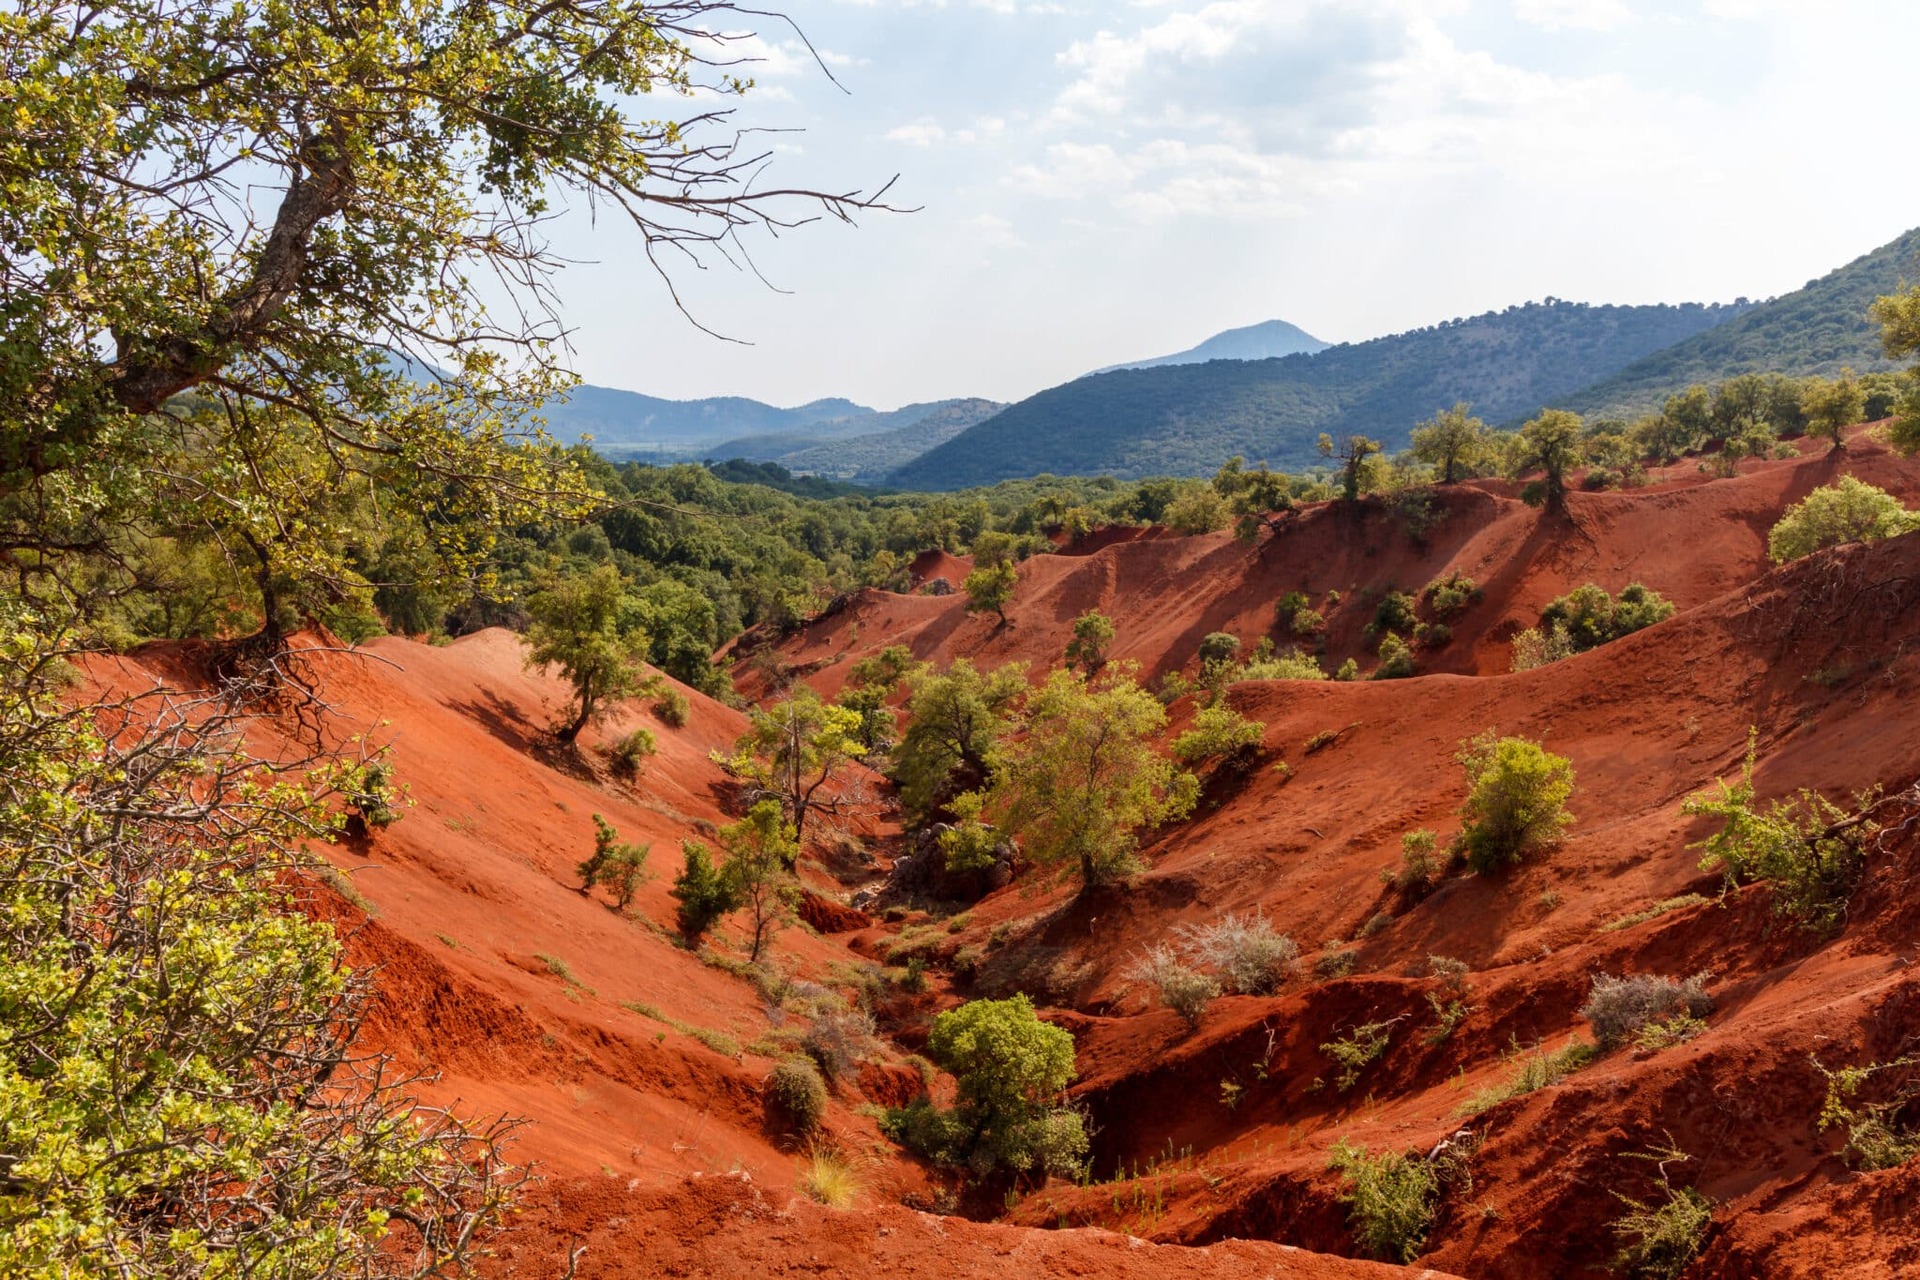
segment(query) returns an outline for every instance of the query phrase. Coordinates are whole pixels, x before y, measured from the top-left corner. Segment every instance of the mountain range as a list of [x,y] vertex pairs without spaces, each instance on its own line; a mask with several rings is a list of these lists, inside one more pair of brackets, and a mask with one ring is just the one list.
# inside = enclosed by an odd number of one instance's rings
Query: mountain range
[[1224,331],[1184,351],[1110,367],[1006,405],[978,397],[932,401],[883,412],[837,397],[785,409],[734,396],[679,402],[603,387],[583,386],[545,410],[552,431],[563,440],[588,435],[609,456],[734,459],[775,463],[794,473],[884,487],[945,491],[1041,474],[1206,475],[1233,453],[1286,470],[1315,466],[1317,435],[1366,434],[1397,450],[1420,419],[1461,400],[1489,421],[1510,426],[1551,405],[1593,416],[1627,417],[1655,408],[1673,391],[1740,373],[1770,371],[1797,376],[1890,368],[1866,309],[1873,299],[1920,275],[1920,230],[1916,230],[1786,295],[1756,303],[1609,306],[1548,299],[1357,343],[1329,345],[1282,319]]
[[1110,366],[1094,371],[1100,373],[1222,360],[1260,360],[1298,354],[1311,354],[1325,349],[1330,345],[1287,321],[1275,319],[1249,326],[1226,330],[1182,352]]

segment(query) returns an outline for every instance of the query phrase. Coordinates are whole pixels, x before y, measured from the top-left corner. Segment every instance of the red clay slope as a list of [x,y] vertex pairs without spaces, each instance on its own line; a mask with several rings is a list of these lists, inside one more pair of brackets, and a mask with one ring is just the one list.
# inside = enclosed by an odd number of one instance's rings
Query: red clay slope
[[[1787,505],[1844,471],[1920,499],[1920,469],[1857,435],[1848,452],[1751,465],[1739,477],[1571,497],[1566,519],[1532,510],[1484,485],[1446,495],[1449,515],[1420,547],[1385,512],[1316,508],[1264,546],[1151,533],[1026,562],[1007,628],[963,613],[959,601],[871,594],[781,646],[810,682],[831,689],[852,657],[898,640],[933,660],[1056,662],[1077,612],[1099,606],[1117,621],[1115,653],[1154,673],[1183,665],[1208,630],[1264,635],[1281,591],[1340,589],[1329,657],[1355,651],[1377,595],[1459,568],[1486,591],[1418,679],[1376,683],[1249,682],[1231,690],[1232,705],[1266,725],[1262,767],[1211,788],[1202,812],[1150,848],[1151,870],[1124,888],[1076,900],[1006,891],[979,905],[945,949],[981,957],[963,996],[1029,989],[1071,1010],[1100,1171],[1156,1169],[1131,1190],[1052,1188],[1021,1205],[1016,1221],[1099,1223],[1170,1241],[1257,1235],[1334,1253],[1353,1250],[1326,1152],[1338,1138],[1423,1152],[1465,1126],[1481,1141],[1470,1202],[1445,1210],[1422,1260],[1473,1276],[1606,1275],[1622,1195],[1651,1195],[1640,1153],[1672,1138],[1693,1155],[1683,1178],[1718,1202],[1710,1245],[1691,1276],[1920,1274],[1920,1170],[1851,1173],[1815,1124],[1825,1086],[1809,1057],[1841,1066],[1920,1050],[1920,983],[1907,968],[1920,946],[1912,811],[1901,809],[1839,936],[1825,939],[1778,920],[1760,887],[1618,931],[1604,926],[1674,894],[1720,890],[1691,845],[1711,828],[1679,813],[1685,796],[1737,771],[1751,725],[1758,730],[1762,797],[1811,786],[1840,801],[1875,783],[1897,792],[1920,778],[1920,538],[1837,550],[1776,570],[1765,559],[1765,534]],[[1576,765],[1575,828],[1553,854],[1498,878],[1454,877],[1423,903],[1404,905],[1378,878],[1399,863],[1399,836],[1422,825],[1450,837],[1463,788],[1453,755],[1464,737],[1490,727],[1539,739]],[[1358,972],[1266,999],[1222,998],[1195,1034],[1120,976],[1131,958],[1181,925],[1257,908],[1298,940],[1311,961],[1322,944],[1352,945]],[[1467,1119],[1456,1113],[1470,1094],[1509,1077],[1511,1047],[1586,1036],[1576,1013],[1594,972],[1704,972],[1718,1003],[1706,1035],[1657,1055],[1611,1054],[1565,1082]],[[1681,608],[1666,624],[1547,668],[1507,676],[1508,637],[1553,597],[1586,580],[1653,585]],[[1477,1012],[1441,1043],[1428,1045],[1427,956],[1466,960]],[[1324,1045],[1362,1022],[1397,1019],[1392,1049],[1349,1095],[1334,1089]]]
[[[884,1206],[927,1185],[856,1109],[870,1098],[853,1081],[840,1084],[821,1139],[863,1157],[865,1189],[854,1212],[822,1210],[793,1192],[800,1152],[766,1120],[760,1085],[774,1059],[742,1048],[772,1031],[761,996],[743,979],[705,964],[669,940],[673,903],[666,893],[682,838],[711,835],[725,781],[706,753],[731,746],[745,718],[689,690],[692,718],[674,730],[635,707],[589,732],[581,758],[551,749],[544,734],[565,694],[557,682],[525,671],[518,638],[492,630],[440,647],[378,639],[358,655],[306,651],[336,739],[390,744],[392,762],[412,801],[403,819],[361,846],[326,849],[371,917],[344,906],[356,959],[382,970],[370,1038],[408,1066],[440,1074],[425,1096],[469,1114],[507,1113],[528,1119],[514,1153],[541,1173],[495,1270],[504,1276],[560,1276],[573,1238],[592,1242],[575,1274],[592,1277],[781,1275],[790,1264],[814,1276],[862,1276],[911,1255],[923,1261],[899,1274],[984,1274],[1019,1255],[1072,1275],[1199,1274],[1333,1278],[1381,1273],[1266,1245],[1220,1250],[1137,1249],[1106,1233],[1046,1234],[952,1222]],[[596,812],[652,851],[653,878],[626,915],[579,891],[575,867],[591,849]],[[99,662],[95,676],[124,688],[191,683],[190,653],[159,645],[133,658]],[[781,934],[772,961],[781,971],[815,977],[851,957],[841,942],[796,928]],[[660,745],[632,786],[613,782],[596,760],[604,745],[646,722]],[[861,1077],[892,1101],[899,1085],[883,1071]],[[688,1175],[732,1173],[752,1180],[686,1183]],[[277,749],[265,731],[255,749]]]

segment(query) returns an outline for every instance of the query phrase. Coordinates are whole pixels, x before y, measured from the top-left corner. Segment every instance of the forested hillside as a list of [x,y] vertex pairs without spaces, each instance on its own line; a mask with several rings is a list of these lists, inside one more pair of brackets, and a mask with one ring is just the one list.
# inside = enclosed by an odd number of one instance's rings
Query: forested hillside
[[902,487],[944,490],[1039,474],[1191,475],[1211,472],[1224,457],[1238,453],[1285,469],[1313,464],[1318,433],[1362,432],[1399,448],[1413,425],[1440,406],[1468,400],[1489,421],[1516,419],[1626,367],[1638,359],[1731,319],[1744,310],[1739,304],[1630,307],[1588,305],[1551,299],[1370,341],[1268,361],[1226,362],[1119,371],[1083,378],[1028,398],[896,471],[891,480]]
[[1626,415],[1658,407],[1665,395],[1693,384],[1717,382],[1739,374],[1777,372],[1792,376],[1833,375],[1849,366],[1859,373],[1895,367],[1884,355],[1879,326],[1870,320],[1867,309],[1876,297],[1892,293],[1905,282],[1920,278],[1920,228],[1794,291],[1765,303],[1728,322],[1640,360],[1619,373],[1562,401],[1564,406],[1586,414]]

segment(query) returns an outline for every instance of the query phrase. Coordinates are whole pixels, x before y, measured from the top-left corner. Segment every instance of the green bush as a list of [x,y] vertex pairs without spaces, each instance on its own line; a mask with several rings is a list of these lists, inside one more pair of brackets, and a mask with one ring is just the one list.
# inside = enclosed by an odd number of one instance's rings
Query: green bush
[[1340,1173],[1343,1182],[1342,1201],[1349,1206],[1349,1218],[1357,1245],[1370,1256],[1383,1261],[1406,1263],[1419,1256],[1432,1223],[1442,1187],[1440,1173],[1432,1162],[1401,1151],[1383,1151],[1375,1154],[1342,1138],[1329,1153],[1328,1167]]
[[1553,626],[1529,628],[1517,633],[1512,643],[1511,671],[1519,672],[1546,665],[1570,656],[1576,651],[1564,622]]
[[1384,870],[1380,873],[1382,880],[1411,900],[1418,900],[1431,890],[1435,877],[1445,869],[1446,862],[1437,852],[1437,838],[1431,830],[1417,829],[1403,834],[1401,840],[1402,856],[1398,871]]
[[1245,719],[1223,703],[1216,703],[1198,712],[1192,728],[1175,739],[1172,748],[1175,759],[1187,767],[1215,759],[1232,759],[1251,752],[1261,743],[1265,728],[1264,723]]
[[1153,946],[1123,972],[1125,977],[1154,987],[1165,1004],[1185,1020],[1190,1027],[1197,1027],[1210,1003],[1220,994],[1220,985],[1214,978],[1185,963],[1173,947],[1161,942]]
[[1437,578],[1428,584],[1423,592],[1432,615],[1439,619],[1450,619],[1481,598],[1483,594],[1472,578],[1454,570],[1442,578]]
[[1539,744],[1519,737],[1498,738],[1491,730],[1464,743],[1456,758],[1465,771],[1470,791],[1461,811],[1463,822],[1460,843],[1470,869],[1485,875],[1557,843],[1564,828],[1574,820],[1564,807],[1574,788],[1574,776],[1570,761],[1545,751]]
[[1407,678],[1417,673],[1412,648],[1398,635],[1390,631],[1381,640],[1378,651],[1379,662],[1370,678],[1376,680]]
[[983,1175],[998,1169],[1074,1174],[1083,1166],[1088,1144],[1083,1118],[1059,1101],[1074,1072],[1074,1046],[1070,1033],[1039,1021],[1025,993],[1003,1000],[976,1000],[936,1016],[928,1040],[928,1055],[957,1077],[957,1106],[945,1112],[925,1100],[889,1112],[883,1124],[889,1135],[943,1164],[963,1164]]
[[1213,632],[1204,637],[1198,648],[1198,656],[1203,672],[1207,667],[1230,663],[1237,655],[1242,644],[1237,636],[1223,632]]
[[1457,1109],[1456,1114],[1463,1116],[1477,1115],[1508,1100],[1551,1086],[1594,1061],[1599,1052],[1596,1046],[1576,1040],[1551,1053],[1539,1048],[1522,1052],[1516,1044],[1513,1056],[1518,1059],[1518,1064],[1509,1078],[1477,1092]]
[[1572,652],[1583,652],[1664,620],[1674,614],[1674,606],[1655,591],[1638,583],[1627,584],[1616,600],[1597,584],[1587,583],[1550,603],[1542,612],[1539,631],[1548,635],[1564,634]]
[[1247,662],[1237,673],[1238,680],[1326,680],[1327,676],[1317,659],[1292,647],[1285,650],[1264,654],[1258,654]]
[[770,1107],[798,1132],[809,1133],[816,1129],[824,1117],[828,1100],[826,1084],[815,1062],[808,1057],[794,1056],[777,1063],[766,1079],[765,1095]]
[[1416,611],[1417,602],[1412,595],[1396,590],[1389,590],[1377,605],[1370,629],[1392,633],[1409,634],[1418,621]]
[[963,874],[988,871],[998,859],[1002,836],[995,827],[981,820],[986,797],[980,792],[965,792],[955,797],[948,805],[955,821],[937,835],[937,843],[942,852],[945,867],[950,873]]
[[670,686],[663,686],[651,702],[651,708],[658,719],[674,729],[686,726],[690,713],[690,703],[686,696]]
[[1769,533],[1769,557],[1777,563],[1800,558],[1822,549],[1846,543],[1872,541],[1905,534],[1920,526],[1920,514],[1908,511],[1889,493],[1846,475],[1834,483],[1815,490],[1802,501],[1789,508]]
[[616,775],[630,779],[638,775],[642,760],[657,753],[657,741],[652,732],[644,728],[637,728],[620,740],[611,752],[611,764]]
[[696,946],[713,924],[740,905],[738,889],[723,872],[714,866],[709,849],[699,841],[686,840],[682,842],[683,870],[674,880],[669,893],[678,901],[677,924],[683,939],[689,947]]
[[1341,1093],[1350,1090],[1367,1068],[1385,1054],[1390,1044],[1394,1025],[1393,1021],[1380,1021],[1357,1025],[1347,1035],[1322,1044],[1319,1049],[1330,1057],[1340,1069],[1335,1081],[1336,1087]]
[[1675,1147],[1635,1156],[1656,1164],[1660,1201],[1647,1203],[1614,1191],[1614,1196],[1630,1211],[1614,1223],[1614,1235],[1622,1243],[1612,1262],[1613,1270],[1634,1280],[1678,1280],[1701,1250],[1711,1225],[1713,1203],[1695,1189],[1672,1186],[1667,1169],[1691,1158]]
[[1851,814],[1810,789],[1760,807],[1755,804],[1753,778],[1756,750],[1752,733],[1740,781],[1733,785],[1717,780],[1718,794],[1697,793],[1682,803],[1683,814],[1722,819],[1722,829],[1702,842],[1702,869],[1720,869],[1731,886],[1760,880],[1772,885],[1775,911],[1817,931],[1837,925],[1865,870],[1867,846],[1879,829],[1864,816],[1876,797],[1872,791],[1856,797],[1858,810]]
[[[1839,1126],[1848,1134],[1842,1155],[1850,1167],[1872,1171],[1897,1167],[1920,1153],[1920,1132],[1915,1131],[1910,1117],[1912,1105],[1920,1095],[1920,1081],[1915,1078],[1920,1059],[1908,1058],[1830,1070],[1816,1059],[1812,1063],[1828,1084],[1817,1126],[1820,1133]],[[1870,1101],[1860,1097],[1871,1087],[1877,1096]]]
[[1068,664],[1079,666],[1090,675],[1096,672],[1106,663],[1107,650],[1116,633],[1111,620],[1096,610],[1088,610],[1078,617],[1073,626],[1073,637],[1065,649],[1064,657]]
[[618,909],[624,910],[631,902],[638,888],[646,879],[645,864],[650,852],[650,845],[637,845],[620,841],[617,830],[596,813],[593,818],[596,829],[594,852],[576,868],[583,881],[583,890],[590,890],[598,884],[613,890]]

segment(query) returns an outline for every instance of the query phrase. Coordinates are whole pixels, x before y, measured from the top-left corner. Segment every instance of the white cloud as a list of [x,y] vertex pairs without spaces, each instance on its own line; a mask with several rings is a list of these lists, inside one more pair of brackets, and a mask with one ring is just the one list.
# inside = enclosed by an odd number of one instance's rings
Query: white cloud
[[945,130],[937,123],[925,120],[897,127],[887,132],[885,136],[887,140],[920,147],[929,147],[941,141],[947,136]]
[[1522,21],[1546,31],[1579,30],[1610,31],[1632,20],[1634,16],[1623,0],[1514,0],[1514,14]]
[[[1056,60],[1069,75],[1046,122],[1055,136],[1039,157],[1013,169],[1008,182],[1026,194],[1101,200],[1151,221],[1190,215],[1241,218],[1295,214],[1317,195],[1355,188],[1375,175],[1484,167],[1585,180],[1605,176],[1640,180],[1682,162],[1684,135],[1705,128],[1698,103],[1678,95],[1640,89],[1616,74],[1569,76],[1525,69],[1456,43],[1439,19],[1449,5],[1410,0],[1214,0],[1151,14],[1138,30],[1123,34],[1108,30],[1074,41]],[[1603,22],[1620,0],[1518,0],[1562,21]]]

